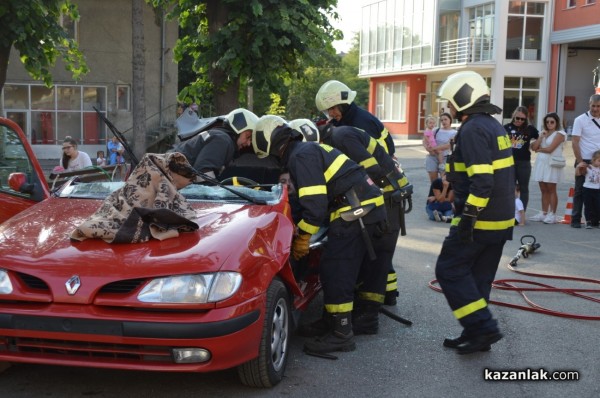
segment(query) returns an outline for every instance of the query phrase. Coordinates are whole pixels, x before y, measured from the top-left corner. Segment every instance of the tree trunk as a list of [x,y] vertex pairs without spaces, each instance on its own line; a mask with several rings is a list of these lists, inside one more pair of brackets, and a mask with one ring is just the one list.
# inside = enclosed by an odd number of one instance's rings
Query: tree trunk
[[[212,81],[215,101],[216,114],[221,115],[225,114],[234,109],[239,107],[239,93],[240,81],[239,77],[235,78],[230,78],[226,72],[220,69],[215,68],[211,65],[208,72],[211,83]],[[228,17],[228,5],[217,0],[207,0],[206,16],[207,15],[209,35],[215,34],[227,23]]]
[[133,125],[133,152],[139,160],[146,151],[146,124],[145,101],[145,53],[143,17],[146,4],[144,0],[132,0],[132,87],[132,97],[131,101],[132,105]]
[[[2,91],[6,81],[8,65],[10,53],[12,47],[12,43],[10,46],[0,46],[0,94]],[[2,116],[4,112],[3,106],[1,101],[0,103],[0,116]]]

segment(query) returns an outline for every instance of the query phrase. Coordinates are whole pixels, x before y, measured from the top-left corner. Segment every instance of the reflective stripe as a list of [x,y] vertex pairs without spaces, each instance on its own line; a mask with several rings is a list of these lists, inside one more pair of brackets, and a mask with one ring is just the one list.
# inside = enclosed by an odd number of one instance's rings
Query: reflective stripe
[[378,143],[375,139],[371,137],[369,140],[369,143],[367,148],[366,148],[369,154],[373,155],[374,152],[377,147]]
[[364,292],[359,292],[357,296],[361,299],[375,302],[379,303],[383,303],[385,298],[385,296],[381,294]]
[[387,280],[386,291],[393,291],[397,290],[397,274],[394,272],[390,272],[389,274],[388,272]]
[[469,177],[473,176],[475,174],[493,174],[493,169],[492,165],[488,164],[474,164],[467,168],[466,170]]
[[472,195],[474,194],[469,194],[467,201],[468,204],[471,204],[479,208],[481,208],[486,207],[489,201],[489,198],[483,198]]
[[359,164],[365,168],[366,169],[368,169],[370,167],[378,165],[377,161],[374,157],[370,157],[360,162]]
[[487,304],[484,298],[481,299],[466,305],[453,311],[454,316],[458,319],[460,319],[473,313],[479,310],[487,307]]
[[387,144],[386,139],[389,134],[387,128],[384,127],[384,128],[381,133],[381,135],[379,139],[377,139],[377,142],[384,148],[385,152],[389,154],[389,152]]
[[298,228],[312,235],[316,234],[319,230],[319,226],[317,226],[310,224],[303,220],[302,220],[297,224]]
[[[477,220],[474,226],[475,229],[484,230],[494,231],[501,230],[505,230],[509,228],[514,226],[515,219],[513,217],[512,219],[499,221],[489,221]],[[451,226],[457,226],[460,220],[461,216],[455,216],[451,222]]]
[[[359,203],[363,206],[370,204],[375,204],[376,206],[380,206],[384,204],[384,200],[383,196],[380,196],[373,198],[362,201]],[[335,211],[330,213],[330,221],[332,221],[340,217],[340,214],[344,212],[345,211],[350,210],[353,208],[350,206],[345,206]]]
[[314,185],[316,186],[303,187],[299,189],[299,197],[307,196],[312,195],[327,194],[327,189],[326,185]]
[[334,304],[325,304],[325,308],[328,313],[340,313],[351,312],[353,308],[353,302],[348,302],[350,303]]
[[334,161],[327,169],[324,173],[326,183],[327,182],[329,182],[333,176],[337,173],[342,166],[345,161],[349,159],[346,155],[340,154]]
[[498,136],[497,139],[498,146],[500,150],[502,150],[507,149],[512,147],[512,144],[510,139],[506,133],[504,136]]
[[457,172],[466,172],[466,166],[464,162],[455,162],[457,163],[453,163],[454,169]]
[[493,161],[493,169],[496,170],[509,167],[513,165],[514,165],[514,157],[511,156]]

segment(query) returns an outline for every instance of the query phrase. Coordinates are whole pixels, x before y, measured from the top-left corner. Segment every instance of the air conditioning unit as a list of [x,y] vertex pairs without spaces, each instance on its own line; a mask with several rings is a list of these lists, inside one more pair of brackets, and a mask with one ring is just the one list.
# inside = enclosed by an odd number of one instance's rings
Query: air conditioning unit
[[519,57],[523,60],[538,60],[537,55],[538,50],[536,49],[520,49],[520,53],[521,57]]

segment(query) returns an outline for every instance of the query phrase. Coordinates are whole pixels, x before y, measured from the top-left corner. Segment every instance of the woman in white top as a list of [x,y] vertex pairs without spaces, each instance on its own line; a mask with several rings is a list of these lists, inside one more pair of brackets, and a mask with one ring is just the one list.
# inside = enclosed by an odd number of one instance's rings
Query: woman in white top
[[530,218],[533,221],[542,221],[547,224],[553,224],[557,222],[556,212],[558,204],[557,187],[557,183],[561,182],[563,177],[563,168],[550,166],[550,158],[558,156],[562,156],[564,143],[566,139],[566,132],[558,130],[560,123],[560,117],[555,113],[548,113],[543,120],[543,129],[540,133],[538,139],[534,141],[531,145],[532,150],[537,153],[533,170],[533,180],[538,182],[541,190],[541,203],[542,207],[540,213]]
[[444,171],[445,161],[441,164],[438,158],[438,153],[443,152],[443,160],[450,152],[450,140],[456,135],[457,131],[451,127],[452,117],[449,113],[442,113],[440,117],[440,128],[434,130],[434,138],[437,145],[434,147],[430,147],[426,142],[426,137],[424,137],[423,144],[429,153],[426,155],[425,162],[425,167],[431,182],[440,177]]
[[71,137],[67,136],[64,141],[62,145],[63,155],[61,160],[60,165],[65,171],[72,171],[81,169],[92,166],[92,162],[88,154],[77,149],[77,142]]

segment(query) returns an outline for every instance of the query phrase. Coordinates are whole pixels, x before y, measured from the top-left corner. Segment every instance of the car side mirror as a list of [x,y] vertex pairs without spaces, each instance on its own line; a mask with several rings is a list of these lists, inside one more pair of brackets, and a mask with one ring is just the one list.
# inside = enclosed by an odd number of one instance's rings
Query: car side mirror
[[26,173],[18,172],[16,173],[12,173],[9,175],[8,182],[10,188],[15,191],[28,194],[33,194],[34,184],[27,183],[27,178],[25,174]]

